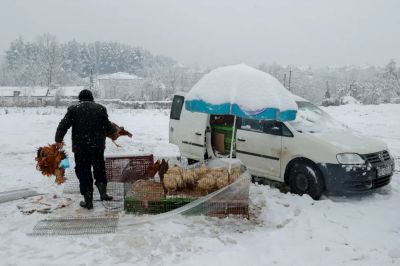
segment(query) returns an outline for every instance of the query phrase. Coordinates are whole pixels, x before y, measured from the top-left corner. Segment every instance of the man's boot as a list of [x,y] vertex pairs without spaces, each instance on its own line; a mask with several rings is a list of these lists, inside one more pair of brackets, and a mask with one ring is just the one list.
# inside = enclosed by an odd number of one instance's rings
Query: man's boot
[[92,209],[93,209],[93,193],[92,191],[88,191],[83,195],[85,200],[80,202],[80,206],[89,210]]
[[98,189],[100,195],[100,199],[103,201],[110,201],[114,198],[111,196],[110,196],[106,193],[107,189],[107,185],[104,183],[95,183]]

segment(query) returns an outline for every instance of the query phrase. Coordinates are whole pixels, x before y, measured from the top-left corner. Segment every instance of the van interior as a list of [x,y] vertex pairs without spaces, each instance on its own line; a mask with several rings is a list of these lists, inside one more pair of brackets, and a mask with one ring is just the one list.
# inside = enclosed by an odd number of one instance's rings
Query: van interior
[[[229,156],[232,138],[232,134],[234,121],[234,116],[230,115],[211,115],[210,118],[211,140],[211,144],[213,152],[216,157],[224,157]],[[234,139],[234,145],[233,150],[235,150],[235,136]]]

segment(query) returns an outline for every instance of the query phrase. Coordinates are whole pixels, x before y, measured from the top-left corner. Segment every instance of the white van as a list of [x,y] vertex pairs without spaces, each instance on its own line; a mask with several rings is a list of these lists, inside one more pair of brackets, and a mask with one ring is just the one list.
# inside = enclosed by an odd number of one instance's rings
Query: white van
[[[262,121],[249,119],[237,118],[234,142],[234,156],[242,161],[254,176],[267,178],[271,180],[288,183],[292,192],[300,194],[308,194],[316,200],[325,192],[331,194],[345,194],[372,190],[389,184],[394,170],[394,161],[387,148],[385,143],[363,136],[337,121],[321,109],[304,99],[293,95],[299,109],[296,120],[291,122],[282,122],[266,120]],[[233,117],[228,115],[212,115],[187,111],[185,107],[185,96],[182,92],[174,96],[170,116],[169,141],[179,147],[182,156],[187,157],[191,161],[202,161],[209,158],[228,157],[233,127]]]

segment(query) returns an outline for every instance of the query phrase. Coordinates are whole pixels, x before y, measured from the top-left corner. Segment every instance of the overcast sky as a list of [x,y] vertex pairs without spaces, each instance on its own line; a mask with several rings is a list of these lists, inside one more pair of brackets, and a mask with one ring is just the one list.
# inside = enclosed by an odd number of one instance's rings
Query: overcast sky
[[31,41],[38,35],[47,32],[56,35],[61,42],[74,39],[78,41],[91,42],[97,40],[121,42],[146,48],[153,53],[170,56],[185,64],[191,65],[210,66],[243,62],[254,65],[274,62],[303,66],[386,64],[391,58],[400,63],[400,0],[394,0],[302,0],[242,0],[145,0],[141,1],[131,0],[0,0],[0,51],[6,49],[11,41],[20,36]]

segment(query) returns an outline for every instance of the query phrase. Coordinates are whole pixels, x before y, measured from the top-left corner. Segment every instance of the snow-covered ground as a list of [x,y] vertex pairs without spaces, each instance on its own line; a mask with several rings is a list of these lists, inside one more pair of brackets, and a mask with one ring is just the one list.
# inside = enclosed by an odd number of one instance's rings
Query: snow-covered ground
[[[32,237],[27,235],[38,220],[46,218],[45,214],[24,215],[16,207],[22,200],[0,204],[0,265],[168,265],[172,264],[191,265],[400,265],[400,175],[397,171],[390,185],[372,194],[361,197],[347,198],[330,197],[314,202],[310,197],[285,194],[267,186],[251,185],[252,212],[250,221],[231,218],[221,219],[205,217],[178,217],[133,226],[120,228],[116,234],[106,235],[66,237]],[[65,110],[51,108],[45,109],[9,109],[7,115],[4,109],[0,109],[0,192],[17,188],[32,187],[42,192],[61,193],[63,187],[58,187],[35,170],[35,149],[39,146],[52,143],[56,127]],[[168,143],[168,111],[150,110],[109,110],[111,120],[124,126],[135,134],[133,141],[121,138],[118,142],[124,146],[121,150],[108,141],[107,153],[153,153],[159,157],[179,155],[178,149]],[[400,156],[400,127],[399,122],[400,105],[385,105],[373,106],[347,105],[338,107],[324,108],[330,114],[366,135],[384,140],[389,146],[391,152],[397,159],[397,170]],[[66,137],[67,147],[71,147],[69,133]]]

